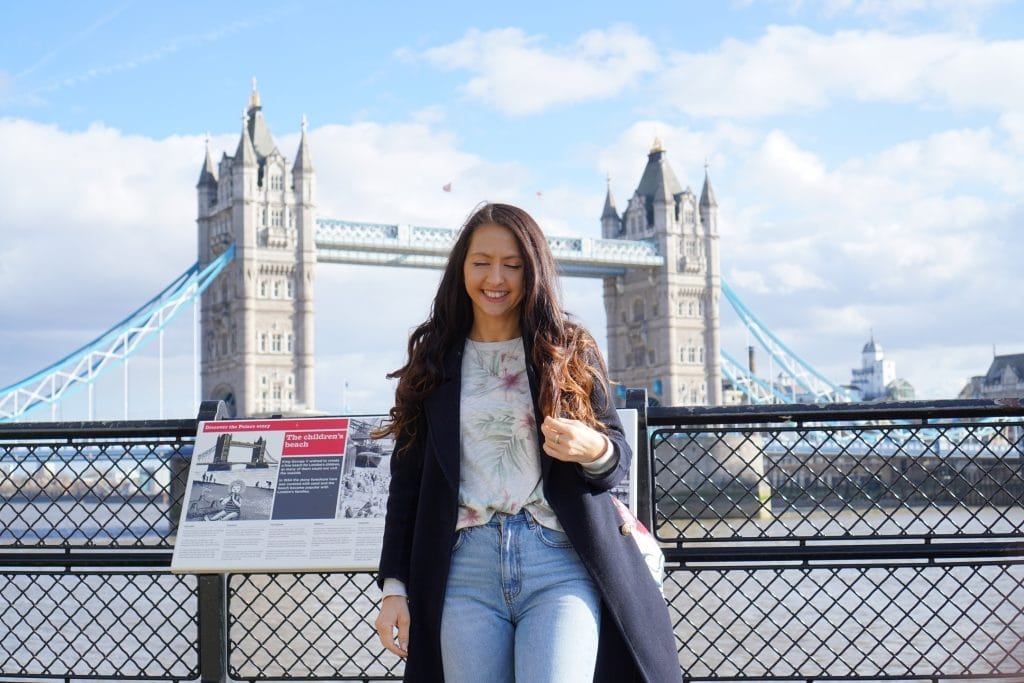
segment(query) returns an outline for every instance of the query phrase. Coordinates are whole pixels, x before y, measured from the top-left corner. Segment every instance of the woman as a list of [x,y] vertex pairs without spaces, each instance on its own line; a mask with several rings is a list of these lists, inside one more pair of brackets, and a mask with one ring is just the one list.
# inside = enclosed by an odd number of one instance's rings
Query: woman
[[399,379],[394,406],[382,433],[396,438],[379,579],[384,595],[375,626],[385,648],[406,658],[406,681],[569,683],[576,681],[680,681],[681,675],[666,606],[632,538],[620,532],[620,519],[608,492],[627,471],[631,456],[607,388],[606,373],[593,337],[563,314],[558,299],[556,266],[541,229],[524,210],[504,204],[486,204],[470,217],[453,247],[428,319],[410,334],[407,363],[390,376]]

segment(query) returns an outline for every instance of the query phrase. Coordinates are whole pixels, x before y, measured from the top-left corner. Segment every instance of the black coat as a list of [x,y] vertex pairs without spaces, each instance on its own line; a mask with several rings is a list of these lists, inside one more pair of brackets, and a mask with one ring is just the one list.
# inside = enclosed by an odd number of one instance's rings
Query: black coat
[[[591,400],[598,418],[605,425],[619,460],[615,469],[599,478],[587,478],[577,464],[558,461],[541,452],[544,494],[602,595],[602,618],[595,681],[614,683],[637,680],[658,683],[681,681],[677,650],[667,608],[633,539],[620,533],[621,521],[608,492],[628,471],[631,455],[616,411],[604,385],[596,387]],[[425,401],[417,439],[408,450],[391,458],[391,480],[378,582],[390,577],[400,579],[407,587],[411,620],[405,680],[412,682],[443,682],[440,640],[441,619],[456,523],[460,474],[460,405],[462,348],[448,354],[444,380]],[[539,430],[543,419],[537,404],[536,370],[527,363],[540,444],[544,442]]]

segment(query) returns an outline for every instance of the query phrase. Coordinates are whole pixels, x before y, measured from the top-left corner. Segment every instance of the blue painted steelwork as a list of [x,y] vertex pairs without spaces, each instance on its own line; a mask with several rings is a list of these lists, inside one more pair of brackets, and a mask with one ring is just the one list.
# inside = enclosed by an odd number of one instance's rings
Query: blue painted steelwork
[[849,402],[851,398],[848,391],[830,381],[791,350],[768,329],[739,299],[723,278],[721,282],[721,291],[749,331],[753,334],[781,368],[805,390],[814,403]]
[[721,366],[723,374],[740,390],[750,399],[751,404],[794,403],[794,398],[779,391],[768,382],[752,374],[746,369],[732,356],[723,349],[720,352],[722,362]]
[[235,246],[233,244],[200,272],[198,263],[192,265],[159,293],[135,311],[93,340],[62,359],[24,379],[0,390],[0,422],[11,421],[40,406],[52,404],[62,400],[70,390],[93,382],[116,362],[122,362],[136,352],[151,336],[164,328],[184,306],[199,296],[235,255]]

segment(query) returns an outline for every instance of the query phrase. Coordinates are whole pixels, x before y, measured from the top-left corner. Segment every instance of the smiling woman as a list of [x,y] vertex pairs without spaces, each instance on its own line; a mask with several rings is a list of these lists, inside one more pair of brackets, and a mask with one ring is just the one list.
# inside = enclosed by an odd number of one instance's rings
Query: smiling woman
[[609,394],[605,367],[592,336],[565,315],[559,301],[555,263],[541,228],[526,211],[506,204],[486,204],[471,215],[452,249],[428,320],[414,330],[408,344],[409,362],[390,376],[400,379],[390,417],[379,434],[396,437],[379,578],[384,596],[375,625],[383,647],[407,659],[406,681],[495,682],[679,681],[681,675],[666,605],[632,538],[620,532],[618,513],[609,491],[625,475],[631,455]]

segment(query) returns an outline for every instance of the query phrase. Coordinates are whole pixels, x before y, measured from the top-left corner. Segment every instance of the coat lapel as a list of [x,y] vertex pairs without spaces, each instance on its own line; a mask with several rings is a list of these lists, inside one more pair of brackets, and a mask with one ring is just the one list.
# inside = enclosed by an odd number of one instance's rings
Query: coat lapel
[[454,492],[458,493],[460,478],[460,453],[461,449],[460,430],[460,411],[462,347],[448,355],[445,364],[445,379],[424,401],[424,407],[428,422],[429,451],[433,453],[446,479]]

